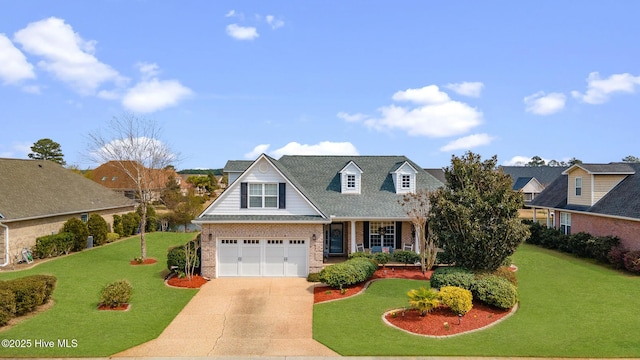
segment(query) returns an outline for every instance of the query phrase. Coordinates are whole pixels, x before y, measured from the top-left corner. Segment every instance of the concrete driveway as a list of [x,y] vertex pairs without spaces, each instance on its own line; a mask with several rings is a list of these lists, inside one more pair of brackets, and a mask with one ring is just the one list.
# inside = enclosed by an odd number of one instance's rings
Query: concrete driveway
[[302,278],[226,278],[212,280],[203,286],[182,311],[161,334],[158,338],[115,355],[112,357],[187,357],[222,356],[338,356],[332,350],[312,339],[313,285]]

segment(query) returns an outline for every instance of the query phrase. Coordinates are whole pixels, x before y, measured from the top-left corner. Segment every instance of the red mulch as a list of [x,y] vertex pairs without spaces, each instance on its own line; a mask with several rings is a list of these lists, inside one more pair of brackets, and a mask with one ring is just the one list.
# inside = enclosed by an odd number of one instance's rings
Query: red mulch
[[[460,325],[458,323],[458,316],[445,307],[436,309],[424,317],[420,316],[419,312],[414,310],[406,310],[403,318],[402,309],[395,311],[395,318],[390,311],[385,316],[386,320],[394,326],[416,334],[434,336],[449,336],[482,328],[496,322],[509,314],[511,310],[504,310],[491,307],[475,301],[473,308],[462,317]],[[346,287],[343,295],[340,290],[325,286],[315,286],[314,291],[314,303],[346,298],[355,295],[364,289],[367,282]],[[372,279],[395,278],[402,278],[429,281],[432,271],[423,274],[419,267],[395,268],[389,267],[376,271]],[[444,323],[448,323],[448,330]]]
[[193,275],[190,281],[187,277],[179,278],[178,276],[174,276],[168,279],[167,282],[168,285],[176,287],[193,288],[199,288],[208,281],[199,275]]
[[[482,328],[496,322],[509,314],[511,310],[503,310],[488,306],[480,302],[474,301],[472,309],[461,318],[460,324],[458,324],[458,316],[445,307],[441,307],[432,311],[422,318],[417,310],[407,310],[402,317],[402,310],[395,311],[395,318],[393,315],[394,312],[390,312],[385,315],[385,319],[394,326],[416,334],[434,336],[448,336],[462,333]],[[445,324],[448,323],[448,330]]]
[[[371,279],[398,278],[420,280],[429,280],[433,271],[429,271],[424,275],[419,267],[409,266],[411,267],[392,267],[382,268],[376,271]],[[332,300],[345,298],[356,294],[363,290],[367,282],[364,282],[344,288],[345,293],[343,295],[340,290],[325,286],[316,286],[314,289],[314,303],[317,303]]]
[[152,258],[148,258],[144,260],[142,261],[144,262],[139,262],[136,260],[132,260],[130,261],[130,265],[143,265],[154,264],[158,261],[157,260]]
[[124,304],[117,306],[113,307],[108,305],[100,305],[98,306],[98,310],[109,310],[122,311],[126,311],[129,309],[130,305],[131,304]]

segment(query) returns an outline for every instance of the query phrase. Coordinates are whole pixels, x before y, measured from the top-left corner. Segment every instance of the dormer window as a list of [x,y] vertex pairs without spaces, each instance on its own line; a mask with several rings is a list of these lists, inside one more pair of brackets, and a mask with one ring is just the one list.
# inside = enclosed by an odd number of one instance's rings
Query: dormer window
[[278,208],[278,184],[249,184],[249,208]]
[[415,190],[415,183],[416,179],[417,171],[412,165],[405,161],[405,162],[397,164],[391,172],[392,177],[394,182],[396,193],[400,194],[414,192]]
[[352,160],[340,171],[341,193],[354,194],[361,194],[361,185],[362,171]]
[[580,177],[576,177],[575,180],[575,195],[577,196],[581,196],[582,192],[582,178]]

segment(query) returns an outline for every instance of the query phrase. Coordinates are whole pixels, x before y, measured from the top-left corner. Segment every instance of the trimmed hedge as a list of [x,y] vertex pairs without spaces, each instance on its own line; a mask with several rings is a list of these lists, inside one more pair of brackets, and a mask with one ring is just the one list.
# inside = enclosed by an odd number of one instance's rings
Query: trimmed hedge
[[489,305],[504,309],[508,309],[514,306],[517,302],[517,290],[515,286],[507,280],[498,276],[493,275],[478,279],[471,285],[471,291],[474,297],[475,298]]
[[401,250],[396,250],[393,254],[393,259],[396,261],[406,264],[415,264],[415,263],[420,261],[420,255],[413,251]]
[[102,290],[101,293],[99,305],[102,306],[102,305],[106,306],[115,307],[126,304],[129,302],[132,292],[132,285],[126,280],[119,280],[105,286]]
[[49,235],[36,238],[36,243],[32,250],[33,258],[41,259],[51,257],[55,257],[68,254],[74,249],[76,237],[73,233],[67,232],[63,232],[57,234]]
[[80,251],[86,248],[89,231],[86,223],[77,218],[71,218],[65,222],[60,232],[66,232],[73,233],[75,237],[73,251]]
[[16,308],[16,301],[14,293],[8,289],[0,289],[0,326],[3,326],[8,323],[9,320],[15,316]]
[[377,264],[369,259],[362,257],[356,257],[341,263],[330,265],[321,270],[319,274],[319,280],[332,287],[341,289],[344,287],[359,283],[367,280],[374,274],[378,267]]
[[441,288],[445,286],[454,286],[469,290],[475,279],[474,273],[468,270],[458,267],[438,267],[431,276],[430,283],[432,288]]
[[[9,318],[16,316],[20,316],[33,311],[38,306],[46,303],[51,296],[55,288],[56,278],[49,275],[35,275],[6,281],[0,281],[0,290],[3,294],[0,298],[0,312],[4,312],[8,310],[15,309]],[[7,292],[11,292],[13,296],[14,305],[11,304],[11,296],[7,295]],[[6,319],[6,315],[0,316]],[[7,301],[6,303],[1,301]]]
[[473,305],[473,297],[471,291],[459,287],[451,286],[445,286],[440,289],[439,294],[440,302],[445,305],[454,313],[460,315],[464,315],[472,309]]
[[636,274],[640,274],[640,250],[635,250],[637,251],[630,251],[625,253],[623,257],[624,268],[631,272]]
[[93,236],[94,246],[98,246],[103,245],[107,242],[107,235],[109,232],[109,228],[107,222],[99,215],[94,213],[90,215],[87,224],[89,235]]

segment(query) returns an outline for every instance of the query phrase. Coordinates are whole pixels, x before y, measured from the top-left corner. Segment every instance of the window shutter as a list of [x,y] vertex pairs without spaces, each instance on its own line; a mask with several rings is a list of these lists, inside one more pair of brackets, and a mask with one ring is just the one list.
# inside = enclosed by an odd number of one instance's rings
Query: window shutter
[[279,183],[279,203],[278,208],[281,209],[285,209],[286,207],[286,183]]
[[370,226],[369,221],[364,221],[363,224],[364,233],[363,236],[363,242],[364,248],[370,248],[369,229]]
[[395,248],[397,249],[401,249],[403,248],[402,243],[402,223],[401,221],[397,221],[395,225],[395,233],[396,237],[395,242]]
[[240,208],[248,208],[248,196],[247,192],[248,194],[247,188],[248,190],[248,185],[246,182],[242,182],[240,185],[240,193],[241,191],[240,197],[241,195],[240,204]]

